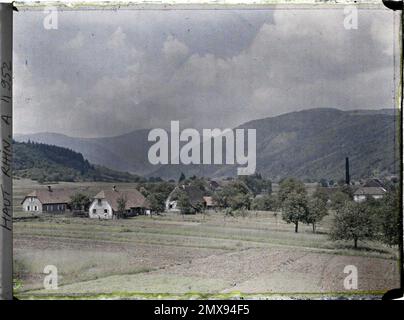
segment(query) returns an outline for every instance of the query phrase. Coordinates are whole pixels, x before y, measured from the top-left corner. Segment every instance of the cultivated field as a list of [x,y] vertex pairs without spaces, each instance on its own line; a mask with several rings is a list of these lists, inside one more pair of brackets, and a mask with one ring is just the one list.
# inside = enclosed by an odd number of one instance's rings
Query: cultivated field
[[[22,284],[16,293],[19,298],[67,296],[88,297],[121,297],[136,298],[159,297],[245,297],[268,298],[299,296],[311,297],[320,295],[337,296],[354,294],[379,295],[389,289],[399,287],[398,268],[396,258],[397,249],[391,248],[372,242],[361,242],[359,250],[353,250],[350,243],[329,241],[327,233],[332,217],[330,213],[318,227],[318,234],[313,234],[310,226],[300,225],[298,234],[293,233],[293,226],[283,222],[280,213],[268,212],[251,212],[245,217],[225,217],[223,213],[213,213],[183,216],[176,214],[169,214],[158,216],[141,216],[128,219],[103,221],[72,217],[68,215],[44,215],[34,216],[21,212],[20,203],[24,195],[37,185],[33,182],[16,180],[14,184],[16,221],[14,227],[15,273]],[[46,265],[54,265],[58,268],[59,286],[58,290],[43,290],[44,270]],[[346,276],[343,269],[347,265],[355,265],[358,270],[358,290],[350,292],[344,289],[343,281]],[[80,183],[63,183],[61,187],[81,187],[96,191],[103,187],[111,188],[111,184]]]

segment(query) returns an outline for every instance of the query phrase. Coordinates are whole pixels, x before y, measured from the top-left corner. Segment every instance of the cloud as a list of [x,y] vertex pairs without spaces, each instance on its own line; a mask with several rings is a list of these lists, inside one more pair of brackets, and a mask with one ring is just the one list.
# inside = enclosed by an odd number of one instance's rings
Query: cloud
[[167,59],[174,62],[185,57],[189,52],[189,50],[187,46],[171,35],[167,37],[167,38],[163,45],[163,52]]
[[124,48],[126,43],[125,42],[127,37],[125,33],[123,32],[121,27],[118,27],[111,35],[109,39],[107,41],[107,47],[118,50]]
[[82,32],[80,31],[79,31],[74,38],[70,39],[64,46],[65,49],[70,50],[75,50],[79,49],[83,47],[85,43],[85,38]]
[[[346,109],[393,107],[392,100],[394,94],[392,29],[393,13],[382,10],[359,10],[359,28],[355,30],[344,30],[344,10],[273,10],[265,21],[251,12],[216,12],[203,16],[204,28],[200,27],[199,15],[194,13],[168,18],[171,13],[143,13],[135,19],[120,21],[120,12],[109,19],[106,25],[97,22],[95,29],[87,27],[86,33],[71,30],[63,54],[72,62],[60,66],[60,58],[35,64],[35,56],[29,58],[32,63],[27,76],[21,69],[16,71],[17,96],[23,100],[31,95],[29,117],[36,120],[24,121],[16,127],[16,131],[54,131],[83,136],[114,135],[141,128],[166,127],[170,120],[180,120],[181,126],[200,128],[231,127],[250,120],[313,107],[334,107]],[[238,28],[245,25],[246,20],[250,26],[256,21],[249,38],[234,35]],[[16,50],[29,40],[23,32],[16,39]],[[178,24],[179,18],[197,17],[186,21],[186,30],[198,30],[194,32],[183,31],[184,25]],[[44,121],[35,110],[40,108],[51,111]],[[232,40],[230,50],[221,50],[229,44],[216,39],[226,39],[225,35]],[[37,34],[40,40],[56,41],[47,34]],[[25,107],[21,100],[15,109],[22,114]],[[81,20],[77,28],[82,29],[91,17]],[[223,36],[211,41],[215,32],[222,32]],[[43,86],[50,86],[50,90],[43,91]],[[80,50],[75,50],[75,45],[81,45]],[[125,22],[125,31],[120,25]]]

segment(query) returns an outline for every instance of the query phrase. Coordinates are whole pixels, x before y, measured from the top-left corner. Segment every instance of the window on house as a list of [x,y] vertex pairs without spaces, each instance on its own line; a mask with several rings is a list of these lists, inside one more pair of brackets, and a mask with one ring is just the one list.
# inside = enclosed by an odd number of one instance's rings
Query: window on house
[[96,213],[96,209],[94,209],[91,211],[95,214]]
[[36,205],[34,208],[34,211],[37,211],[38,209],[38,207]]
[[101,205],[101,199],[98,199],[98,205]]
[[30,211],[30,206],[27,206],[27,211]]
[[108,213],[108,210],[106,209],[104,209],[104,213]]

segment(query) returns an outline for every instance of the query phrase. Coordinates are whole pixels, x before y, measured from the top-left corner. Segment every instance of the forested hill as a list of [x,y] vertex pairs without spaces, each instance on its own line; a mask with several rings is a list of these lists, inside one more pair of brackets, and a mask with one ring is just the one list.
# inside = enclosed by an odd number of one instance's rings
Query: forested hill
[[13,168],[15,177],[27,178],[41,182],[70,181],[104,181],[137,182],[143,179],[138,176],[123,172],[116,171],[102,166],[94,165],[84,158],[82,154],[66,148],[42,143],[29,142],[19,142],[13,141]]

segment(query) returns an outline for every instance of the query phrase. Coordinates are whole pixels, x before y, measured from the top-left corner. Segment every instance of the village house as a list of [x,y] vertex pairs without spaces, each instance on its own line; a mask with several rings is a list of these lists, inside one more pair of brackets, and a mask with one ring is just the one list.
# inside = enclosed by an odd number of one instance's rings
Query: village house
[[387,192],[382,183],[377,179],[372,179],[367,181],[364,185],[358,188],[354,193],[354,201],[359,203],[371,198],[378,200],[383,198]]
[[71,209],[69,205],[71,199],[72,194],[73,196],[73,190],[58,189],[54,189],[49,185],[47,189],[43,189],[35,190],[25,196],[22,202],[23,211],[28,212],[35,212],[40,213],[44,212],[61,213]]
[[169,195],[165,203],[166,211],[171,212],[180,212],[181,208],[178,206],[178,202],[176,197],[179,191],[184,191],[187,195],[190,201],[191,206],[197,206],[198,204],[202,204],[205,208],[206,204],[206,203],[204,199],[204,192],[200,189],[194,186],[186,185],[182,185],[180,186],[176,186],[173,190]]
[[214,201],[213,197],[209,196],[204,196],[203,198],[205,206],[206,209],[209,210],[214,210],[216,206],[215,202]]
[[94,196],[93,200],[89,208],[89,218],[110,219],[116,218],[119,213],[119,204],[121,200],[125,204],[124,212],[121,213],[126,217],[129,216],[134,216],[142,214],[150,214],[150,206],[146,198],[136,189],[120,191],[115,186],[110,190],[101,190],[98,194]]

